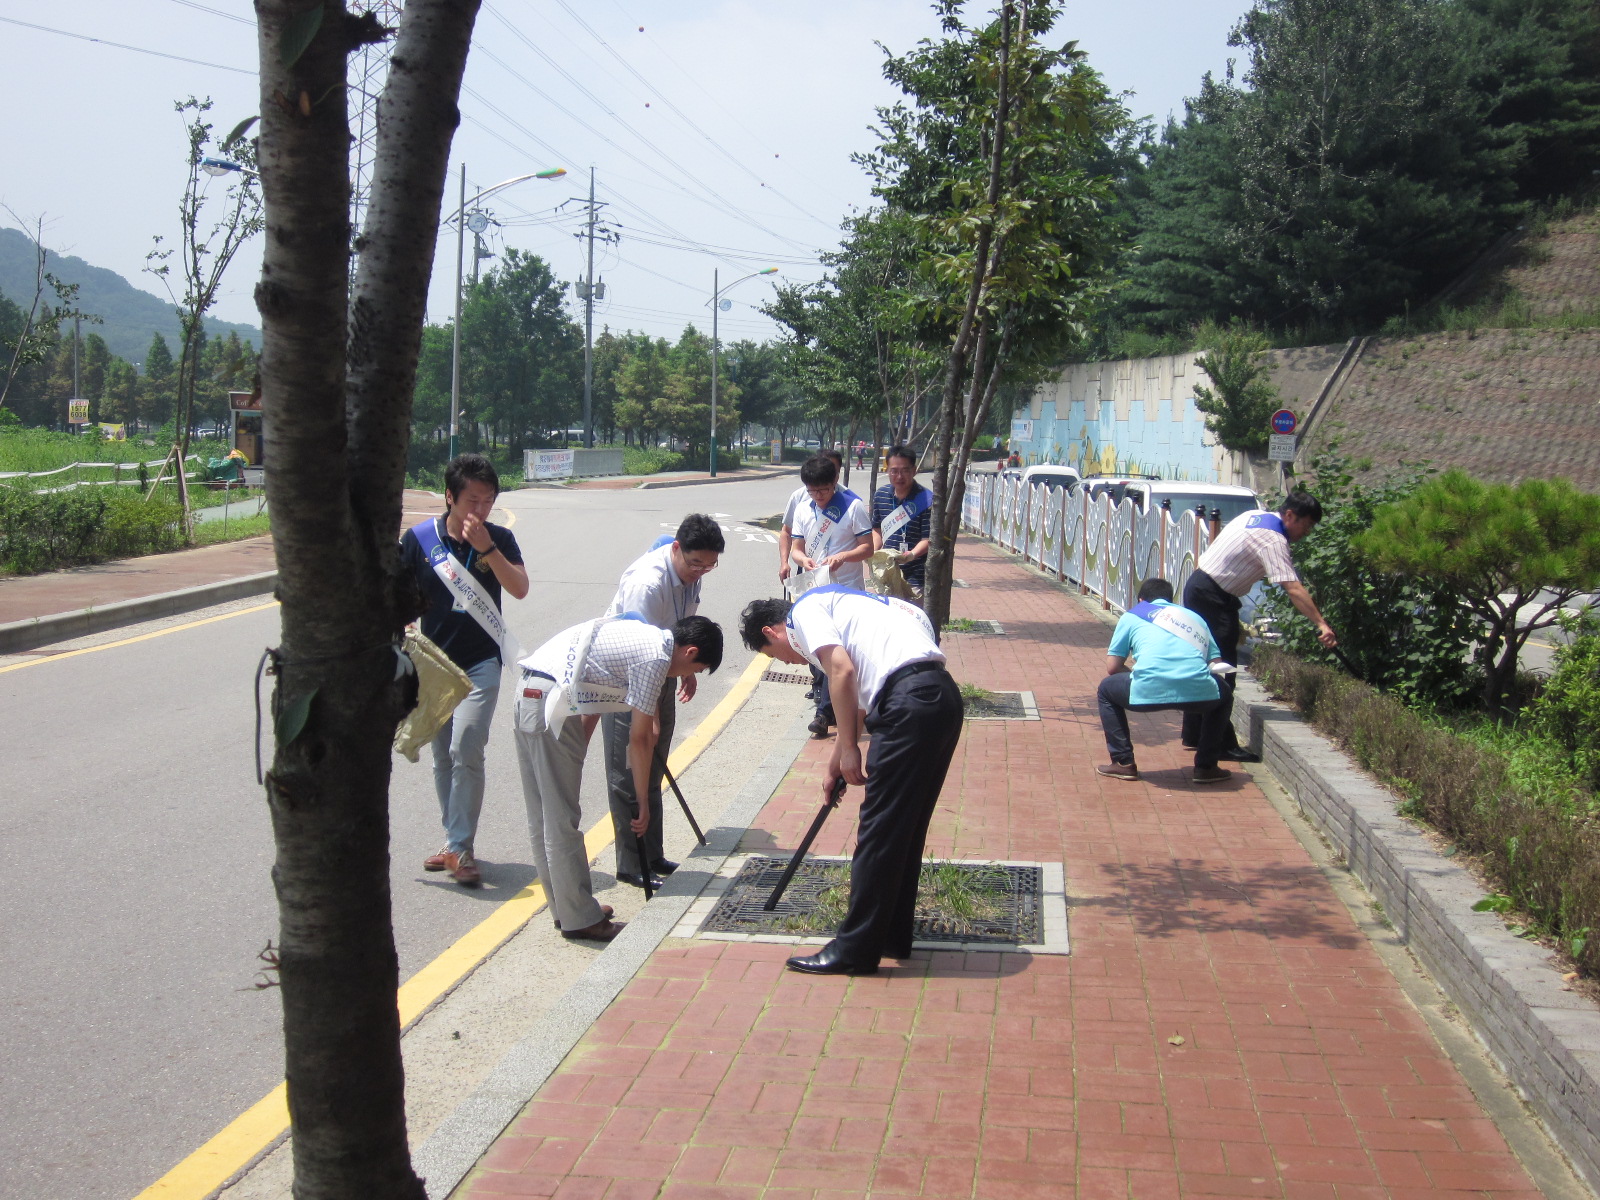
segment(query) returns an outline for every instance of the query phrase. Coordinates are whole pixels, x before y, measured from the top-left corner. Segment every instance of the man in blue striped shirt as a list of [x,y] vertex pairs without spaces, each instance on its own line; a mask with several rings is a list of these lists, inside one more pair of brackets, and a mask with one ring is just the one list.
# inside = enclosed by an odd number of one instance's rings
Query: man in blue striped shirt
[[889,482],[874,493],[872,506],[873,550],[888,549],[901,552],[900,570],[919,601],[923,592],[927,554],[930,542],[932,493],[915,481],[916,457],[910,447],[902,444],[891,447],[886,457]]

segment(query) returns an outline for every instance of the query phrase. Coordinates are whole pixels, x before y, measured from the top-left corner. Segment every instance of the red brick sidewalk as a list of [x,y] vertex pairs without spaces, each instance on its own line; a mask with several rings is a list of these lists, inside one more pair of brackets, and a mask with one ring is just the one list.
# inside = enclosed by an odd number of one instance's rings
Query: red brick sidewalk
[[[873,978],[812,978],[784,971],[787,946],[668,940],[481,1162],[457,1196],[554,1196],[574,1200],[895,1196],[1147,1200],[1190,1195],[1342,1200],[1535,1196],[1539,1195],[1415,1010],[1282,820],[1247,775],[1205,791],[1193,787],[1168,714],[1134,717],[1144,783],[1113,783],[1092,770],[1106,755],[1092,700],[1110,631],[1060,590],[980,545],[962,547],[958,615],[1002,621],[1006,637],[951,636],[951,668],[959,681],[1036,692],[1042,722],[969,723],[931,831],[930,855],[1064,861],[1070,902],[1071,957],[923,952]],[[815,810],[822,744],[812,743],[745,839],[747,848],[792,847]],[[815,851],[837,855],[853,843],[847,809],[825,827]]]

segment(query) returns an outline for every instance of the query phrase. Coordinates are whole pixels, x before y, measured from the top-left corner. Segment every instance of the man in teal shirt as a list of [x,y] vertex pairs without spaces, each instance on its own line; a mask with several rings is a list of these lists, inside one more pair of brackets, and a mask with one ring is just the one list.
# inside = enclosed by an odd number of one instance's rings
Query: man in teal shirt
[[1111,763],[1096,769],[1102,776],[1131,781],[1139,779],[1126,714],[1129,710],[1140,712],[1170,710],[1197,714],[1201,717],[1200,743],[1196,752],[1192,779],[1195,784],[1220,783],[1232,775],[1217,765],[1226,734],[1224,709],[1215,672],[1233,668],[1220,661],[1220,652],[1202,616],[1172,603],[1173,587],[1167,580],[1149,579],[1141,587],[1137,604],[1118,621],[1108,650],[1107,675],[1098,688],[1098,702]]

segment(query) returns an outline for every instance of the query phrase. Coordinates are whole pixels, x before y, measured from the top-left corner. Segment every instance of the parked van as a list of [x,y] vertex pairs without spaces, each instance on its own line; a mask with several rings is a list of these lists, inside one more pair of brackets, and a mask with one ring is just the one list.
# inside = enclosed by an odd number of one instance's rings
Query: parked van
[[1053,491],[1065,488],[1070,492],[1076,489],[1081,479],[1080,473],[1073,467],[1057,464],[1038,464],[1022,470],[1021,477],[1023,485],[1030,487],[1036,484],[1042,484],[1048,489]]
[[1130,497],[1141,512],[1150,512],[1165,505],[1173,515],[1205,505],[1208,519],[1215,509],[1223,526],[1242,513],[1259,507],[1259,499],[1254,492],[1241,486],[1164,480],[1154,477],[1123,476],[1113,477],[1091,477],[1083,482],[1093,499],[1109,493],[1114,504]]

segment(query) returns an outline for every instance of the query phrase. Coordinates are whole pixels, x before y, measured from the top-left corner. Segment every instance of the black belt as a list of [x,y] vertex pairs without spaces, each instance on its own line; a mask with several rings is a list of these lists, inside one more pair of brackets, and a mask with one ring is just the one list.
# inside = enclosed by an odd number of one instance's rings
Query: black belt
[[538,678],[546,679],[552,682],[556,682],[556,677],[545,672],[533,669],[525,668],[524,670],[525,674]]
[[945,663],[935,660],[922,660],[903,665],[892,672],[884,681],[879,690],[880,695],[903,678],[933,670],[944,670]]

